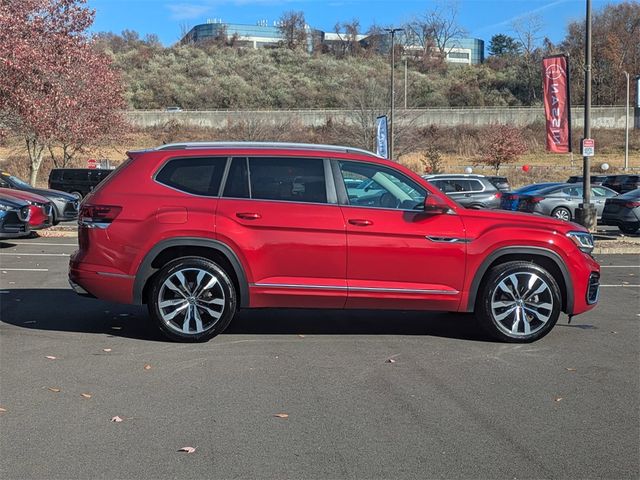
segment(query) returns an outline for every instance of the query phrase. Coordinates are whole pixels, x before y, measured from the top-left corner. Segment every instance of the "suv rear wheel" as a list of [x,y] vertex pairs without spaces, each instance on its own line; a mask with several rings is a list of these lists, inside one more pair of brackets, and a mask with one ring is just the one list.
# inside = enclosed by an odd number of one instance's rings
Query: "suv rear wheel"
[[224,331],[234,316],[236,309],[236,295],[234,286],[229,277],[221,267],[208,259],[199,257],[183,257],[170,262],[161,269],[154,279],[147,300],[150,315],[165,336],[173,340],[185,342],[205,341]]
[[521,343],[531,342],[543,337],[552,329],[559,317],[561,306],[560,290],[553,276],[540,266],[527,262],[514,261],[495,266],[489,272],[479,293],[476,309],[480,323],[484,330],[495,338],[506,342]]

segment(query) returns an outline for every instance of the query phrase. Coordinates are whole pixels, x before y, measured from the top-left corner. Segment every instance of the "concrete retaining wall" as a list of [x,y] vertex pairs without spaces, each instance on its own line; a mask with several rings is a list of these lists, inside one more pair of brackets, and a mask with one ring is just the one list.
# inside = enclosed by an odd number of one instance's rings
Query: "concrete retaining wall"
[[[273,125],[291,124],[296,126],[313,127],[325,126],[328,122],[347,123],[359,123],[363,116],[372,117],[386,112],[346,110],[277,110],[273,111],[188,111],[176,112],[154,111],[128,111],[126,115],[130,123],[137,127],[147,127],[162,126],[170,122],[200,127],[225,129],[238,124]],[[432,124],[446,126],[468,125],[477,126],[496,124],[507,124],[521,126],[544,122],[544,113],[541,107],[519,108],[449,108],[396,110],[396,125],[410,124],[419,127],[428,126]],[[625,107],[592,107],[592,128],[610,128],[623,129],[625,125]],[[572,123],[574,128],[583,127],[583,108],[575,106],[572,110]],[[633,125],[633,117],[629,121]]]

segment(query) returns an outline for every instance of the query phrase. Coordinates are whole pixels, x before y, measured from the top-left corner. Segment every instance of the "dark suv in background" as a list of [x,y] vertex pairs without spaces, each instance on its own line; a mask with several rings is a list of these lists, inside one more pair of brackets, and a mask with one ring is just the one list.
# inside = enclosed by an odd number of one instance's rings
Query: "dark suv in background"
[[467,208],[478,209],[499,209],[502,195],[500,191],[489,178],[481,175],[465,174],[441,174],[437,175],[426,175],[423,177],[461,205]]
[[603,182],[603,186],[610,188],[620,193],[624,193],[632,191],[640,187],[640,175],[635,175],[621,174],[619,175],[611,175],[607,176],[607,179]]
[[52,169],[49,176],[48,183],[49,188],[67,192],[81,199],[87,195],[96,186],[110,174],[113,170],[101,169],[75,168],[59,168],[57,169]]
[[[593,185],[601,185],[607,180],[608,176],[606,175],[590,175],[590,183]],[[574,175],[570,176],[566,183],[583,183],[583,175]]]

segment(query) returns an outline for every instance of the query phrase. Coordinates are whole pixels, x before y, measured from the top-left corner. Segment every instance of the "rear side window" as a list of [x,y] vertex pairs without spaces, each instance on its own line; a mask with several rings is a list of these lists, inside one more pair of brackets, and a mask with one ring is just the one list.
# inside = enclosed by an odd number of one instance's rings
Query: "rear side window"
[[250,198],[249,189],[247,163],[247,158],[233,158],[227,178],[223,194],[224,197],[237,198]]
[[62,176],[62,171],[53,169],[55,170],[51,170],[49,180],[52,181],[57,181],[61,180]]
[[225,157],[208,157],[206,158],[186,158],[172,159],[165,164],[156,176],[156,181],[165,185],[187,193],[205,196],[218,196],[219,189],[227,158]]
[[317,203],[327,203],[327,198],[323,160],[314,158],[284,158],[267,157],[263,158],[249,158],[249,165],[250,193],[252,199],[274,200]]

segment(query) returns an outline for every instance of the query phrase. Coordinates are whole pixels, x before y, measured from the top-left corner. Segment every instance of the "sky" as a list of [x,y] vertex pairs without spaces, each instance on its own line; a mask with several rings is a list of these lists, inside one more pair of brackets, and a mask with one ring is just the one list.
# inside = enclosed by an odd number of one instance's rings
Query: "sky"
[[[311,27],[332,32],[336,23],[359,19],[363,33],[373,24],[384,26],[397,26],[433,9],[438,3],[433,1],[387,0],[222,0],[88,0],[88,5],[96,11],[95,22],[91,30],[95,32],[108,31],[119,33],[125,29],[134,30],[141,34],[157,34],[164,45],[170,45],[179,40],[181,31],[211,19],[220,19],[224,22],[254,25],[261,20],[266,20],[270,26],[286,11],[303,11],[307,22]],[[458,0],[458,22],[468,32],[468,36],[485,40],[487,48],[492,35],[499,33],[512,34],[511,27],[513,22],[537,14],[542,22],[541,37],[547,36],[552,42],[559,42],[565,37],[567,23],[584,18],[586,0]],[[594,11],[609,3],[620,3],[615,1],[593,0],[592,7]]]

